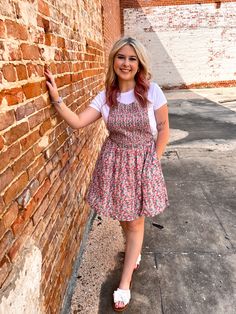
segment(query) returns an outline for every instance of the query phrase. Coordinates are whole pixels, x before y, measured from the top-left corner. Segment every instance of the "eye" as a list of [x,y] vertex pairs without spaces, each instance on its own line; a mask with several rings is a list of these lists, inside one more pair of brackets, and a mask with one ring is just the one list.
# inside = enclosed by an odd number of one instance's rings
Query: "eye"
[[117,58],[119,59],[123,59],[124,57],[125,56],[118,55]]
[[132,61],[136,61],[137,59],[134,57],[132,57],[128,60]]

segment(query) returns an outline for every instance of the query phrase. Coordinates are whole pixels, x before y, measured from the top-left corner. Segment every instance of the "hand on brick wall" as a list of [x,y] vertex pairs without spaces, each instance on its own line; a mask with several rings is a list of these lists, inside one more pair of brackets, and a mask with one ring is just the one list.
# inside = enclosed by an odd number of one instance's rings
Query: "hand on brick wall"
[[46,68],[44,72],[46,77],[46,84],[48,88],[49,93],[51,101],[56,102],[59,100],[59,95],[56,83],[52,73],[50,72],[48,68]]

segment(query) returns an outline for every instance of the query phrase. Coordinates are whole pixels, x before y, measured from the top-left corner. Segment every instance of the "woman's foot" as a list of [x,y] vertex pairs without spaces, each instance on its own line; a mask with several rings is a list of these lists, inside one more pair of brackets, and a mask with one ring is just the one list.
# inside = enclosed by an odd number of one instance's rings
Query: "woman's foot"
[[113,310],[117,312],[121,312],[125,310],[127,308],[130,301],[131,297],[130,289],[122,289],[118,288],[113,294]]

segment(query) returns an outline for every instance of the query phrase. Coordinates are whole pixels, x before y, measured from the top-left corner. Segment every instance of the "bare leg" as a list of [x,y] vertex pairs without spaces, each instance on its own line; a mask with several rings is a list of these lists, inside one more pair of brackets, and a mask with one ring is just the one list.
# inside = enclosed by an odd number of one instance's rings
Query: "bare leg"
[[127,227],[126,224],[127,226],[127,222],[125,221],[120,221],[120,224],[122,228],[123,235],[125,239],[126,242],[126,235],[127,229],[126,231]]
[[[132,276],[133,272],[138,256],[141,251],[143,241],[144,231],[144,224],[145,218],[141,217],[133,221],[127,221],[126,224],[126,245],[124,265],[120,282],[119,287],[121,289],[129,289]],[[125,305],[121,302],[116,303],[116,307],[122,307]]]

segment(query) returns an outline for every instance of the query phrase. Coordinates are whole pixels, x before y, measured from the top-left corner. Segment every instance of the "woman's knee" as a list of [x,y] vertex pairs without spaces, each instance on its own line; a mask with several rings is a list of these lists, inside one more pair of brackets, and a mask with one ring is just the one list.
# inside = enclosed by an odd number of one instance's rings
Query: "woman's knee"
[[143,229],[144,227],[144,217],[141,217],[132,221],[127,221],[126,226],[127,231],[139,231]]

